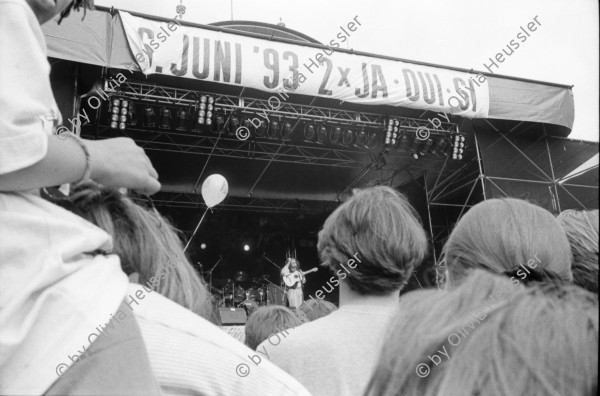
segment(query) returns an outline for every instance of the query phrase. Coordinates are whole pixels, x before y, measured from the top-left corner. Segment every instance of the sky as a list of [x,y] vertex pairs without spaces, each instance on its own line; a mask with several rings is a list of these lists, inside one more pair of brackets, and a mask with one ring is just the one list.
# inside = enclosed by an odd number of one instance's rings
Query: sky
[[501,1],[477,0],[383,0],[375,1],[355,0],[212,0],[96,0],[94,4],[165,17],[176,16],[176,5],[181,3],[187,7],[183,20],[196,23],[205,24],[229,20],[249,20],[275,24],[282,21],[286,26],[326,43],[335,38],[340,26],[345,25],[356,17],[363,25],[351,35],[347,48],[377,54],[468,69],[485,70],[483,63],[502,49],[519,31],[536,17],[540,25],[537,31],[494,71],[499,74],[574,86],[575,122],[570,138],[599,142],[599,25],[597,0],[505,0]]

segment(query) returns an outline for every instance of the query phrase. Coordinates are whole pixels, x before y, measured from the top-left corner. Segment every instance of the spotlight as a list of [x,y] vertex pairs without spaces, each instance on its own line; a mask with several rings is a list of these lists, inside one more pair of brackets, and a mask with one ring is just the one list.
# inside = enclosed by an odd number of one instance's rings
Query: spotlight
[[361,129],[356,135],[356,143],[353,145],[358,148],[363,148],[367,146],[368,138],[368,136],[364,129]]
[[434,155],[441,155],[439,154],[447,155],[447,149],[449,146],[448,140],[443,137],[439,137],[441,138],[438,138],[434,146],[431,151]]
[[321,125],[318,130],[317,133],[317,143],[320,144],[325,144],[327,139],[328,131],[327,133],[327,128],[323,125]]
[[213,117],[216,111],[216,108],[213,96],[202,95],[196,105],[198,109],[196,123],[196,129],[204,125],[209,125],[209,126],[213,124]]
[[420,159],[419,158],[419,147],[421,140],[415,137],[409,149],[411,152],[412,157],[416,160]]
[[268,132],[268,138],[271,139],[277,139],[277,137],[279,130],[280,126],[280,122],[277,120],[275,120],[270,123],[270,124]]
[[218,113],[215,117],[214,123],[211,125],[211,129],[214,133],[218,134],[222,131],[225,123],[225,115],[221,113]]
[[130,102],[129,105],[129,125],[133,126],[137,126],[138,124],[138,122],[136,112],[136,108],[133,102]]
[[281,130],[280,133],[282,139],[285,140],[289,139],[292,133],[292,126],[290,122],[289,121],[285,121]]
[[452,159],[455,160],[462,160],[465,146],[465,137],[461,135],[457,134],[454,137],[453,147],[452,154],[453,152]]
[[155,113],[154,108],[150,106],[146,106],[144,109],[144,126],[147,127],[154,127],[156,126],[155,119]]
[[409,136],[405,133],[399,138],[398,148],[404,150],[408,149],[410,145],[410,140]]
[[250,250],[250,246],[248,244],[244,244],[243,249],[244,251],[248,252]]
[[430,138],[426,140],[426,142],[421,147],[419,151],[419,155],[422,156],[424,156],[429,152],[433,145],[434,144],[434,140],[431,138]]
[[161,117],[160,128],[163,129],[170,129],[171,127],[170,123],[171,121],[171,111],[169,108],[163,107],[161,110]]
[[342,142],[344,146],[348,146],[352,144],[354,140],[354,131],[353,131],[349,129],[345,131],[342,140]]
[[129,109],[130,102],[124,99],[114,98],[109,103],[110,125],[111,129],[118,129],[122,130],[126,129],[128,119]]
[[231,115],[229,122],[229,126],[228,131],[229,129],[230,134],[235,134],[236,130],[240,127],[240,120],[238,116],[236,115]]
[[177,125],[176,130],[181,131],[185,131],[187,130],[188,112],[183,109],[179,109],[177,113]]
[[268,126],[265,121],[261,120],[258,128],[256,128],[256,136],[259,137],[265,137],[267,133],[268,127]]
[[314,124],[310,124],[306,123],[305,125],[304,134],[304,141],[307,142],[314,142],[316,135],[316,130]]
[[399,133],[399,121],[396,119],[390,118],[386,124],[384,124],[385,128],[385,145],[392,146],[396,146]]
[[372,132],[369,134],[369,138],[367,143],[367,147],[372,150],[378,146],[378,137],[376,132]]
[[201,249],[204,250],[206,249],[207,245],[204,243],[203,242],[200,246]]
[[332,128],[329,135],[329,139],[331,143],[338,144],[340,141],[342,133],[342,131],[340,127],[336,127]]

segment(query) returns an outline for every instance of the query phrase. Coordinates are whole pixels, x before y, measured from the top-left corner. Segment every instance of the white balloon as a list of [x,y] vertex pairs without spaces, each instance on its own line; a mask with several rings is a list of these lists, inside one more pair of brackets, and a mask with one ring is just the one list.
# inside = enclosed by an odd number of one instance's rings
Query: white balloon
[[228,182],[222,175],[218,174],[214,174],[207,177],[203,183],[201,191],[202,196],[207,206],[210,208],[220,203],[224,200],[227,195],[228,191]]

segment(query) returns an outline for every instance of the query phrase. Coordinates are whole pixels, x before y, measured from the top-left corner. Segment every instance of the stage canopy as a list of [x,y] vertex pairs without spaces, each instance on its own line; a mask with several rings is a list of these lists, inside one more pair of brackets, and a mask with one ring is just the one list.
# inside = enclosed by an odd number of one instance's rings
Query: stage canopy
[[[369,106],[388,106],[447,113],[471,119],[490,119],[542,123],[552,127],[547,130],[551,135],[564,137],[570,133],[574,118],[573,94],[570,86],[521,79],[330,47],[317,43],[287,29],[289,35],[275,37],[249,31],[243,32],[220,26],[200,25],[168,18],[160,18],[100,8],[87,14],[83,22],[76,16],[67,19],[59,26],[51,22],[44,26],[50,57],[109,68],[142,70],[146,74],[157,74],[176,78],[223,84],[271,93],[284,92]],[[335,39],[329,46],[340,45]]]

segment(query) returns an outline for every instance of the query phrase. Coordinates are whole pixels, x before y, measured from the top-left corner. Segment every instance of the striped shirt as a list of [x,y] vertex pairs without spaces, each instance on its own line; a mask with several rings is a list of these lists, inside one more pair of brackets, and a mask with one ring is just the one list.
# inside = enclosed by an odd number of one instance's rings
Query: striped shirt
[[[176,395],[310,395],[307,390],[289,375],[265,359],[256,364],[250,357],[256,353],[228,335],[225,331],[183,307],[155,292],[149,292],[140,285],[130,283],[130,298],[135,298],[136,302],[131,303],[145,342],[153,372],[165,396]],[[143,298],[136,298],[136,293]]]

